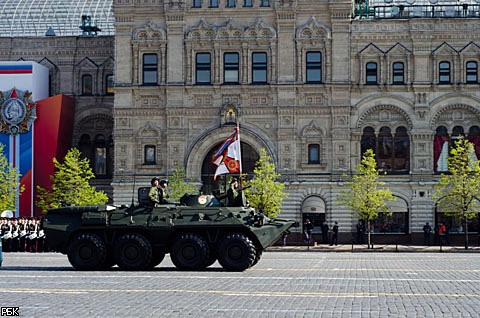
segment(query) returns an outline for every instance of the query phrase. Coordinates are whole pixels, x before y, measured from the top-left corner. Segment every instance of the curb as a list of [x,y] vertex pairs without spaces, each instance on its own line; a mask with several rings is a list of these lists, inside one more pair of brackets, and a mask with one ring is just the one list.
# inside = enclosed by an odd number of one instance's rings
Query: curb
[[308,247],[304,245],[298,246],[271,246],[266,249],[267,252],[339,252],[362,253],[374,253],[378,252],[387,253],[400,253],[398,252],[407,253],[480,253],[480,247],[470,247],[466,250],[463,246],[444,246],[440,248],[440,246],[424,246],[388,245],[380,246],[369,249],[364,245],[360,246],[356,245],[345,245],[339,245],[334,247],[317,245]]

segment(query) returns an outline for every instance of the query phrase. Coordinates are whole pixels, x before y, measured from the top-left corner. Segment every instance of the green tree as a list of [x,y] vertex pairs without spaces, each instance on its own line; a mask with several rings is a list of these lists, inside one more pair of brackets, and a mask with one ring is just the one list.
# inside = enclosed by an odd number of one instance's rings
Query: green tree
[[193,178],[187,180],[185,168],[179,165],[174,169],[173,173],[169,179],[169,195],[172,200],[176,202],[186,193],[194,194],[198,192],[196,187],[193,183]]
[[247,181],[245,187],[250,186],[244,190],[247,198],[251,206],[260,211],[263,211],[264,214],[271,218],[275,218],[279,214],[283,200],[288,195],[283,192],[285,185],[275,180],[281,175],[275,171],[275,165],[271,157],[267,153],[263,147],[260,151],[260,157],[256,163],[254,170],[254,176],[252,180]]
[[104,204],[109,200],[104,191],[96,191],[95,187],[90,186],[89,180],[95,177],[91,169],[87,158],[82,159],[80,151],[75,148],[71,148],[65,156],[63,164],[55,158],[52,159],[56,170],[51,178],[53,182],[51,192],[37,185],[38,196],[37,206],[41,208],[44,214],[48,208],[56,208],[65,205],[73,205],[78,206]]
[[480,167],[476,157],[474,147],[472,143],[465,139],[460,139],[454,143],[454,147],[450,151],[450,155],[448,159],[448,169],[451,174],[443,174],[435,188],[432,198],[438,202],[438,205],[447,216],[459,217],[463,222],[465,234],[465,249],[468,249],[468,220],[477,216],[479,211],[478,201],[480,197]]
[[16,168],[14,168],[9,164],[7,159],[3,152],[5,145],[0,142],[0,212],[7,210],[16,211],[15,198],[16,200],[16,189],[19,189],[20,193],[23,192],[24,188],[20,186],[20,182],[19,182],[21,175],[17,172]]
[[382,188],[386,183],[379,181],[379,174],[374,154],[372,149],[368,149],[362,156],[361,164],[354,168],[357,172],[347,184],[348,190],[343,190],[339,198],[340,202],[351,208],[357,214],[358,218],[363,220],[367,224],[368,238],[368,248],[371,248],[371,221],[377,218],[379,213],[385,213],[387,216],[392,214],[387,203],[396,199],[388,188]]

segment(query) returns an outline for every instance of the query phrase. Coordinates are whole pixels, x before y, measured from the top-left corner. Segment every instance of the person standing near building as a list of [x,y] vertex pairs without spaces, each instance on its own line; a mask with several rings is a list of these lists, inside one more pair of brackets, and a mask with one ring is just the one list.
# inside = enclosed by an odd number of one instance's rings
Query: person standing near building
[[332,240],[330,246],[335,245],[335,247],[338,243],[338,234],[339,228],[338,223],[336,220],[332,229]]
[[438,231],[439,239],[440,246],[442,246],[446,244],[446,234],[447,230],[445,225],[443,224],[445,223],[440,223]]
[[424,238],[424,245],[429,246],[430,246],[431,242],[430,239],[430,235],[432,231],[432,229],[428,222],[425,222],[427,223],[423,226]]
[[329,231],[329,227],[326,221],[324,221],[321,226],[322,237],[322,241],[324,244],[328,244],[329,242],[328,235]]
[[304,223],[303,233],[304,235],[304,240],[309,246],[312,239],[312,234],[314,227],[312,223],[311,223],[309,219],[306,219]]

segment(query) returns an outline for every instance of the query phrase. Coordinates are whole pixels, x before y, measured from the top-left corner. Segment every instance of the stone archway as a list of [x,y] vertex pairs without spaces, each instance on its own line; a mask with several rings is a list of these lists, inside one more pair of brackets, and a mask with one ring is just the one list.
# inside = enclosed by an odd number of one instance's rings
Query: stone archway
[[[218,149],[222,142],[219,142],[212,147],[204,158],[201,169],[202,191],[204,193],[211,193],[217,190],[221,192],[225,192],[228,182],[228,178],[232,176],[231,174],[217,176],[216,181],[212,180],[217,166],[210,161],[213,155]],[[242,174],[247,176],[247,178],[251,177],[256,163],[259,157],[258,152],[249,144],[241,141],[242,167]]]

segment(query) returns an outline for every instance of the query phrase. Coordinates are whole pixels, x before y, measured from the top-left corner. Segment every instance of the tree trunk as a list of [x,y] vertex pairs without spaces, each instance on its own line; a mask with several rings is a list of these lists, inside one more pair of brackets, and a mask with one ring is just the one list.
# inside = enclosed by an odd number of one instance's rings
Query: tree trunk
[[367,225],[368,239],[368,244],[367,249],[369,249],[373,248],[371,244],[371,226],[369,218],[367,221]]
[[468,224],[466,216],[464,219],[465,219],[465,224],[464,228],[465,232],[465,250],[467,250],[469,246],[468,237]]

